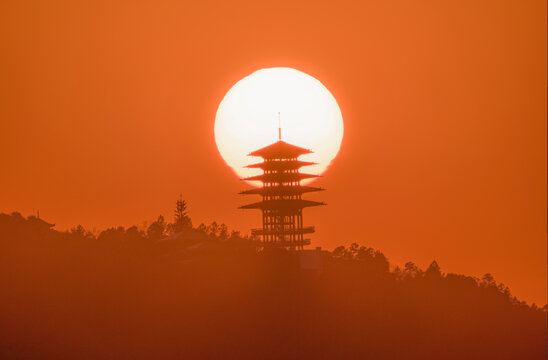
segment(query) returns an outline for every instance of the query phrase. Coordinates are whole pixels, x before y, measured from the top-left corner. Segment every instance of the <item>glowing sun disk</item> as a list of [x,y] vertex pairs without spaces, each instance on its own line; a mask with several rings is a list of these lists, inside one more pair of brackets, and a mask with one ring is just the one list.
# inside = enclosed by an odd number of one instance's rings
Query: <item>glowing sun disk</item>
[[245,177],[261,174],[261,170],[244,168],[245,166],[259,161],[246,155],[252,151],[268,145],[278,140],[278,112],[281,116],[282,141],[312,150],[314,153],[302,156],[301,160],[319,163],[302,169],[304,173],[321,174],[327,169],[339,150],[343,135],[343,121],[340,109],[334,97],[320,81],[304,73],[290,68],[268,68],[257,71],[237,82],[227,93],[218,107],[215,122],[215,140],[222,157],[238,176]]

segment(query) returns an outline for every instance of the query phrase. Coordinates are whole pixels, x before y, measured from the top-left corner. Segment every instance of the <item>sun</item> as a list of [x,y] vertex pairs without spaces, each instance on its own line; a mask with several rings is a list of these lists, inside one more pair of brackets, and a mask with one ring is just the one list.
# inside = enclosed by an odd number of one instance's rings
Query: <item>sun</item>
[[250,152],[278,141],[278,126],[281,125],[281,136],[283,141],[312,150],[312,154],[302,155],[301,160],[314,162],[318,164],[305,168],[305,172],[319,175],[326,171],[337,154],[342,141],[344,128],[341,111],[334,97],[320,81],[309,75],[291,68],[279,67],[261,69],[238,81],[227,93],[219,105],[215,120],[215,140],[221,156],[240,178],[258,175],[262,171],[244,167],[258,161],[258,159],[247,156]]

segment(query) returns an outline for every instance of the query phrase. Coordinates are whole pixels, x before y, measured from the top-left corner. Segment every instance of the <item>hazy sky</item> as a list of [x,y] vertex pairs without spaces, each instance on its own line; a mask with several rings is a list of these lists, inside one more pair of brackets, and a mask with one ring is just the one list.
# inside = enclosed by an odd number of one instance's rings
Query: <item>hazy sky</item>
[[260,224],[260,213],[236,209],[250,200],[236,194],[246,187],[223,162],[215,145],[213,130],[216,107],[234,82],[263,67],[284,66],[296,68],[318,78],[336,98],[343,113],[345,132],[341,150],[325,177],[314,184],[329,190],[307,197],[328,202],[329,206],[305,210],[305,224],[317,225],[312,244],[326,248],[356,242],[382,250],[393,264],[414,261],[423,268],[436,259],[444,271],[480,276],[489,271],[523,300],[546,303],[546,252],[547,16],[546,1],[306,1],[149,1],[33,2],[3,0],[0,6],[0,211],[33,214],[39,209],[41,216],[63,230],[80,223],[89,228],[141,224],[163,214],[170,219],[175,201],[181,192],[188,201],[194,223],[217,221],[246,232]]

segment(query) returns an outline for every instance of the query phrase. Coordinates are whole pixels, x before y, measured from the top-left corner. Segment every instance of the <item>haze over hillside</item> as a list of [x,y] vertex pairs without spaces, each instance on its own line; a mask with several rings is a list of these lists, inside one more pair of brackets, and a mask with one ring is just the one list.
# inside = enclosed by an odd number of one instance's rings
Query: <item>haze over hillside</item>
[[256,251],[254,240],[215,223],[193,227],[188,215],[179,213],[171,223],[160,217],[143,232],[136,227],[107,229],[96,236],[79,227],[67,232],[57,232],[44,220],[15,214],[0,214],[0,357],[7,359],[206,359],[355,358],[393,359],[545,359],[545,311],[520,301],[488,274],[481,279],[458,274],[445,274],[435,261],[425,271],[411,263],[391,271],[388,260],[380,251],[356,244],[322,253],[321,268],[304,270],[298,256],[288,251]]

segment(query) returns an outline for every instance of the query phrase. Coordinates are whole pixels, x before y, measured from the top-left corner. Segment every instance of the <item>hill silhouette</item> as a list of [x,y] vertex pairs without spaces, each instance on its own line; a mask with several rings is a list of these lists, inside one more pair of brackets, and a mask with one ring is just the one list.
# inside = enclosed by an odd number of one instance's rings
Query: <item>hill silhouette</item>
[[504,285],[497,283],[489,273],[481,279],[458,274],[444,274],[435,261],[424,271],[412,263],[390,270],[390,264],[382,252],[356,244],[322,252],[322,271],[303,270],[296,255],[283,251],[255,251],[255,240],[215,223],[193,227],[184,202],[179,200],[172,224],[160,217],[145,229],[116,227],[94,235],[79,226],[67,232],[55,231],[52,224],[32,216],[26,218],[17,213],[0,215],[0,358],[5,359],[360,359],[544,359],[546,355],[546,311],[517,300]]

